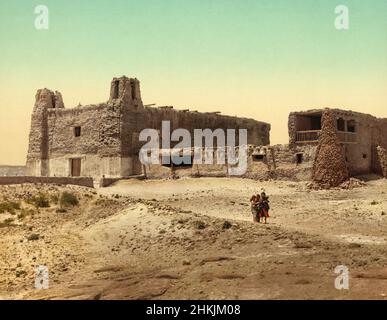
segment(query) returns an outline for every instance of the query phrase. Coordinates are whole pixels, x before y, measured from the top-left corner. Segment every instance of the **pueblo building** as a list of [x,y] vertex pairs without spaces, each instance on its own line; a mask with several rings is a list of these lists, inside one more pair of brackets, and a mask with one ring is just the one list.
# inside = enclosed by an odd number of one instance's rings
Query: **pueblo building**
[[[142,165],[139,159],[139,151],[145,143],[139,140],[139,134],[145,128],[161,130],[162,121],[169,120],[171,125],[171,131],[178,128],[186,129],[192,134],[194,129],[237,129],[247,129],[248,156],[245,177],[262,180],[269,179],[311,180],[313,175],[316,152],[322,128],[321,120],[325,109],[315,109],[307,111],[290,113],[288,120],[289,144],[277,145],[270,145],[270,124],[250,119],[221,115],[217,112],[208,112],[204,113],[188,110],[176,110],[169,106],[154,107],[143,105],[140,89],[140,82],[134,78],[121,77],[112,79],[108,102],[93,105],[81,106],[69,109],[65,108],[61,94],[47,89],[38,90],[32,115],[27,160],[27,174],[31,176],[52,177],[90,177],[94,179],[117,179],[140,175],[157,178],[175,176],[229,176],[230,163],[216,164],[216,145],[213,154],[215,164],[185,164],[180,166],[156,164]],[[366,114],[336,109],[329,109],[333,116],[335,124],[334,134],[337,138],[350,176],[372,173],[387,176],[387,119],[382,119]]]
[[38,176],[77,177],[77,176],[98,178],[100,177],[117,178],[143,174],[146,169],[139,160],[139,151],[144,142],[139,142],[139,133],[146,128],[161,130],[162,120],[170,120],[171,131],[177,128],[183,128],[188,130],[193,138],[193,129],[237,129],[248,129],[247,143],[254,145],[269,145],[270,124],[250,119],[222,115],[217,112],[207,112],[203,113],[189,110],[176,110],[170,106],[152,107],[143,105],[140,88],[140,83],[137,79],[124,77],[112,79],[110,90],[110,96],[107,102],[68,109],[64,105],[60,92],[43,89],[37,91],[35,99],[35,105],[32,113],[27,160],[27,175]]

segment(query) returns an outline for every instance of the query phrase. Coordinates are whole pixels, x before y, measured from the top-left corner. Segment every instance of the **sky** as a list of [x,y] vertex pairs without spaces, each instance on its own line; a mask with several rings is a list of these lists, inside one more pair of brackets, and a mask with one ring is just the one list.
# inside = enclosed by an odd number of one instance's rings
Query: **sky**
[[[172,0],[17,0],[0,0],[0,164],[24,165],[26,159],[30,121],[36,90],[44,87],[61,92],[67,108],[106,101],[109,95],[110,82],[113,77],[125,75],[138,78],[141,82],[142,99],[145,104],[172,105],[179,110],[187,108],[200,111],[220,111],[224,114],[247,117],[271,123],[271,144],[288,143],[287,120],[289,112],[315,108],[332,107],[369,113],[378,117],[387,117],[387,0]],[[349,10],[349,30],[335,29],[335,7],[344,4]],[[49,29],[37,30],[34,23],[38,15],[34,12],[36,5],[45,5],[49,10]]]

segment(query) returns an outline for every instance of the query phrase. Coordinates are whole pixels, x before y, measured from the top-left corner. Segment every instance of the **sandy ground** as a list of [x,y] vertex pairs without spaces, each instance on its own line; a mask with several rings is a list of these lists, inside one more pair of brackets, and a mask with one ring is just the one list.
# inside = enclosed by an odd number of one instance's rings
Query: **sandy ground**
[[[110,187],[96,190],[85,188],[24,185],[0,187],[0,198],[21,201],[23,210],[35,210],[33,215],[17,218],[17,214],[0,213],[0,222],[7,218],[15,219],[11,225],[0,227],[0,298],[7,299],[321,299],[387,299],[387,179],[368,180],[367,186],[350,190],[310,191],[305,182],[272,181],[264,182],[233,178],[189,178],[174,180],[131,180],[121,181]],[[32,208],[24,201],[26,197],[40,192],[48,195],[57,194],[65,190],[75,193],[81,201],[79,205],[64,212],[57,212],[58,205],[52,203],[50,208]],[[271,198],[271,216],[267,225],[253,223],[248,200],[253,192],[260,192],[262,187]],[[335,268],[338,264],[349,267],[349,290],[338,290],[334,288]],[[49,289],[39,290],[34,287],[35,267],[43,264],[49,268]],[[31,234],[40,235],[32,241]]]

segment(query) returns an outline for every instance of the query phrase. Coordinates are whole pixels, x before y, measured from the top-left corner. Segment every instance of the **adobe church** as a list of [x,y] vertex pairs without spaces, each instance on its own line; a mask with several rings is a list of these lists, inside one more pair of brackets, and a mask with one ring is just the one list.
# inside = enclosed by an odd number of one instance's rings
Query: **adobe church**
[[31,119],[31,126],[27,159],[27,174],[31,176],[65,177],[78,176],[98,178],[103,177],[116,178],[127,177],[143,173],[143,167],[139,160],[139,151],[144,142],[139,142],[139,133],[146,128],[161,130],[162,120],[169,120],[171,124],[171,131],[177,128],[185,128],[192,134],[194,129],[247,129],[248,134],[247,143],[253,145],[269,145],[270,124],[250,119],[221,115],[217,112],[208,112],[204,113],[187,110],[176,110],[169,106],[159,107],[144,106],[141,98],[140,83],[137,79],[124,77],[112,79],[110,90],[110,97],[107,102],[93,105],[81,106],[69,109],[65,108],[60,92],[43,89],[38,90],[36,94],[36,100]]

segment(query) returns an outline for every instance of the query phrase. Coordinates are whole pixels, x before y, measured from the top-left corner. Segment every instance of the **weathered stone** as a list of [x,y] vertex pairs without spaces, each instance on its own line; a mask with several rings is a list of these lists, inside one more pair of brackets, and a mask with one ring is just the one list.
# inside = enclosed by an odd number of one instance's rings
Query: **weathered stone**
[[313,168],[313,181],[323,186],[330,187],[336,187],[349,178],[348,170],[346,164],[342,146],[337,135],[335,124],[335,118],[333,112],[326,108],[323,113],[321,123],[322,123],[316,155]]

